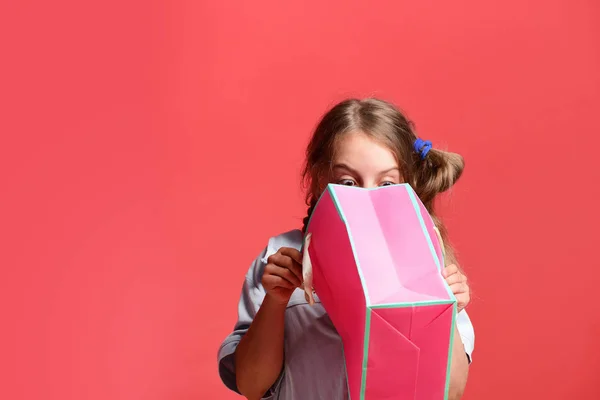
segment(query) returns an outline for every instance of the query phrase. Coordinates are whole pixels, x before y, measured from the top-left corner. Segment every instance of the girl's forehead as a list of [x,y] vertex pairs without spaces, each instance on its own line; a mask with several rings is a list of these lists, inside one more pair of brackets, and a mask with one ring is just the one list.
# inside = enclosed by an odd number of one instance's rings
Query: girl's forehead
[[357,165],[363,165],[367,164],[372,166],[387,169],[399,166],[395,155],[387,145],[361,132],[351,132],[340,137],[336,144],[333,159],[334,164],[339,163]]

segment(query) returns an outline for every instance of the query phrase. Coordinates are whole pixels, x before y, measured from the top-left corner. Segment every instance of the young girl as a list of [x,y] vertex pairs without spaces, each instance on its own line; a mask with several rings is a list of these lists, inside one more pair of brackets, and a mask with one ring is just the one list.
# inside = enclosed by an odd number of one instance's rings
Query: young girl
[[[303,231],[295,230],[271,238],[262,253],[254,262],[247,273],[238,308],[238,321],[233,331],[222,344],[218,355],[220,376],[227,387],[251,399],[311,400],[315,399],[336,400],[348,399],[348,394],[342,342],[326,312],[316,296],[314,307],[307,304],[302,286],[301,253]],[[447,235],[443,223],[435,216],[434,201],[436,195],[449,189],[461,175],[464,164],[461,156],[432,148],[430,143],[417,138],[411,122],[391,104],[377,99],[352,100],[339,103],[326,114],[316,129],[307,149],[304,176],[308,189],[306,202],[310,205],[303,230],[320,195],[327,184],[332,183],[368,188],[403,183],[410,183],[433,218],[444,240]],[[451,364],[449,399],[460,399],[465,386],[474,342],[474,331],[465,309],[469,301],[469,288],[465,277],[457,266],[452,249],[445,239],[446,265],[442,273],[457,299],[458,306]],[[402,374],[400,359],[397,374]]]

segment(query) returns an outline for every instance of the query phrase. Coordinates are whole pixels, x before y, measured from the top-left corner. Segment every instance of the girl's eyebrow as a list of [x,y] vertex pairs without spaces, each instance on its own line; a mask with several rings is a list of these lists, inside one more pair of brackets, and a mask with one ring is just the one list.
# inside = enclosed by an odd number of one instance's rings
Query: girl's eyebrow
[[357,175],[357,172],[353,169],[347,165],[342,163],[335,163],[332,168],[333,170],[340,169],[346,170],[352,174]]
[[[343,163],[335,163],[332,168],[333,170],[340,169],[345,170],[349,172],[354,175],[358,175],[358,173],[353,169],[347,165]],[[396,166],[394,166],[390,168],[380,172],[379,173],[380,176],[388,174],[388,173],[396,171],[396,172],[400,172],[400,169]]]
[[395,166],[380,172],[380,175],[385,175],[390,173],[391,172],[400,172],[400,169],[397,167]]

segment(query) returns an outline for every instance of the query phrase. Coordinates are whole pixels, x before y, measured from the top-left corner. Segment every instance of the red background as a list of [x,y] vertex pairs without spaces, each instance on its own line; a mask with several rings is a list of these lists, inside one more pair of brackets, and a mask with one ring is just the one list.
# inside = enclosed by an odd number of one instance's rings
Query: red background
[[597,301],[600,273],[597,251],[600,108],[600,3],[592,0],[469,2],[401,1],[217,2],[180,1],[114,2],[4,2],[0,5],[2,58],[0,124],[1,140],[1,345],[0,398],[9,399],[234,399],[217,378],[216,353],[220,342],[233,326],[243,274],[271,235],[299,226],[304,213],[298,175],[305,145],[319,116],[333,103],[348,96],[380,96],[398,103],[416,122],[422,136],[465,155],[466,173],[445,205],[447,223],[475,295],[469,309],[476,329],[476,349],[465,399],[600,399],[600,314]]

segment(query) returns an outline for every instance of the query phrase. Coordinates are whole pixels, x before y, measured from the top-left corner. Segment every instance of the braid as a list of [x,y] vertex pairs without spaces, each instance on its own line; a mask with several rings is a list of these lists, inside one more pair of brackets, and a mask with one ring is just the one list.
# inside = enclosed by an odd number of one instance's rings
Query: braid
[[303,220],[303,224],[302,233],[306,233],[306,230],[312,214],[317,203],[316,197],[312,196],[311,196],[310,200],[310,204],[308,210],[307,209],[307,214]]

